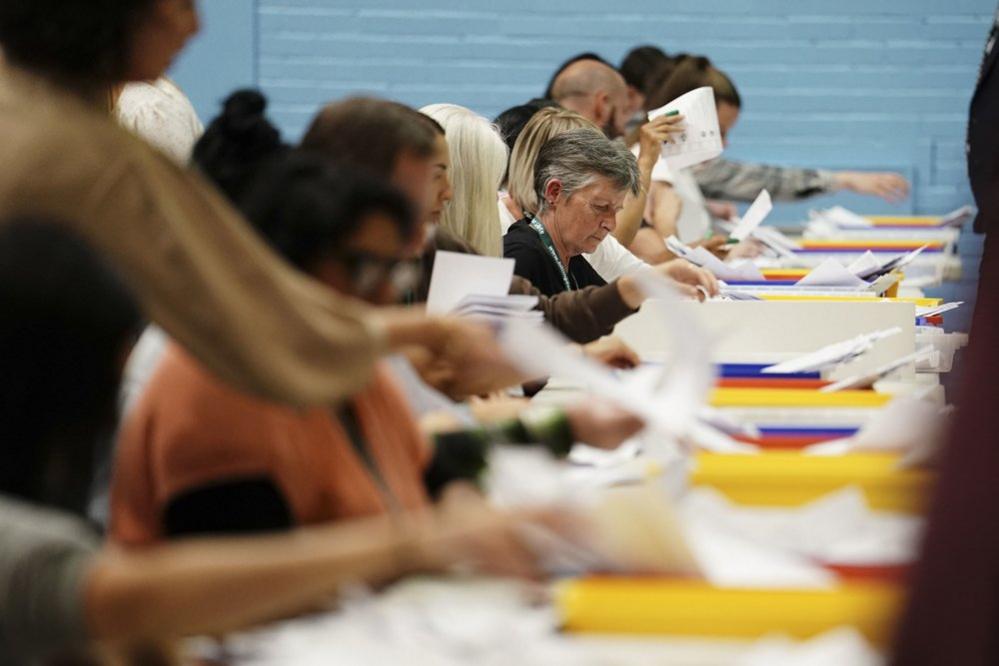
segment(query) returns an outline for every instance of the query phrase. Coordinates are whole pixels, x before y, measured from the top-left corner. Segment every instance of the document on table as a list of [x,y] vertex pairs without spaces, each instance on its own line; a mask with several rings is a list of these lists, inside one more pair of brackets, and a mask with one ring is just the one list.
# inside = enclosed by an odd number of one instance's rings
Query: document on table
[[713,90],[709,87],[701,87],[685,94],[662,107],[648,113],[649,120],[653,120],[670,112],[677,111],[684,117],[684,132],[663,145],[662,155],[670,169],[677,170],[685,168],[713,159],[722,153],[723,147]]
[[514,259],[487,257],[475,255],[440,251],[435,254],[434,267],[430,283],[427,307],[428,314],[446,314],[452,311],[469,295],[499,297],[508,295],[515,265]]
[[800,287],[839,287],[859,290],[866,289],[870,284],[858,277],[834,258],[828,258],[795,284]]
[[742,217],[730,234],[730,238],[741,241],[752,235],[774,208],[771,197],[768,191],[764,189]]
[[829,209],[818,211],[810,211],[810,217],[814,220],[823,220],[836,226],[843,229],[866,229],[874,226],[873,222],[869,219],[859,215],[841,206],[835,206]]
[[871,350],[876,342],[902,332],[901,327],[892,328],[861,335],[850,339],[829,345],[818,350],[778,364],[770,366],[761,371],[765,374],[779,374],[817,371],[852,360]]
[[710,271],[719,279],[734,282],[757,282],[766,280],[764,276],[749,260],[738,264],[727,264],[704,248],[700,247],[693,248],[683,243],[675,236],[670,236],[666,241],[667,249],[674,254],[685,259],[691,263]]

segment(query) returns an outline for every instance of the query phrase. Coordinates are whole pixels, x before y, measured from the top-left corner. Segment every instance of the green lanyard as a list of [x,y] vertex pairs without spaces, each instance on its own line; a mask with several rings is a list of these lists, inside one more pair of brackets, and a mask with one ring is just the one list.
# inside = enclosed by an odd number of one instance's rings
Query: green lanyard
[[537,218],[532,218],[530,225],[531,229],[536,232],[559,271],[566,290],[566,291],[573,291],[568,273],[559,256],[555,248],[552,240],[547,231]]

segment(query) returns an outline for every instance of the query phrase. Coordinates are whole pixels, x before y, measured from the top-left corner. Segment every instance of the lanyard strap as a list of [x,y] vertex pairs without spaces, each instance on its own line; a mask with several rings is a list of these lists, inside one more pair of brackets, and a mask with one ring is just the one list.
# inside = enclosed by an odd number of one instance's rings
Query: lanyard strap
[[532,218],[530,225],[531,229],[536,232],[559,271],[566,290],[567,291],[572,291],[572,287],[570,281],[568,273],[559,256],[555,249],[553,241],[547,231],[537,218]]

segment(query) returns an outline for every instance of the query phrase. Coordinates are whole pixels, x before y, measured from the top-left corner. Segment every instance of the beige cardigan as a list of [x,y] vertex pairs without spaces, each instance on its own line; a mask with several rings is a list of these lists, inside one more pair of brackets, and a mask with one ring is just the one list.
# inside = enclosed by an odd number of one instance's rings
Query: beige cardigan
[[369,379],[374,360],[385,347],[385,334],[366,317],[369,307],[338,295],[290,267],[267,248],[233,207],[197,174],[180,167],[120,127],[107,114],[23,71],[7,68],[0,71],[0,221],[17,214],[52,218],[71,224],[115,265],[149,316],[218,376],[239,388],[292,404],[330,403],[359,389]]

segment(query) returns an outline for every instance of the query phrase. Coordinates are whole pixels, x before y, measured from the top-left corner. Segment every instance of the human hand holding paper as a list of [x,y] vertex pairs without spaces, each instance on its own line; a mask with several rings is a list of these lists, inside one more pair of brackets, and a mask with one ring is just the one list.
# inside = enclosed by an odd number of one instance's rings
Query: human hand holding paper
[[685,94],[660,108],[649,112],[648,116],[651,121],[676,110],[685,118],[685,131],[670,142],[662,145],[662,155],[670,169],[677,170],[695,165],[714,158],[722,153],[723,147],[713,89],[709,87],[701,87]]

